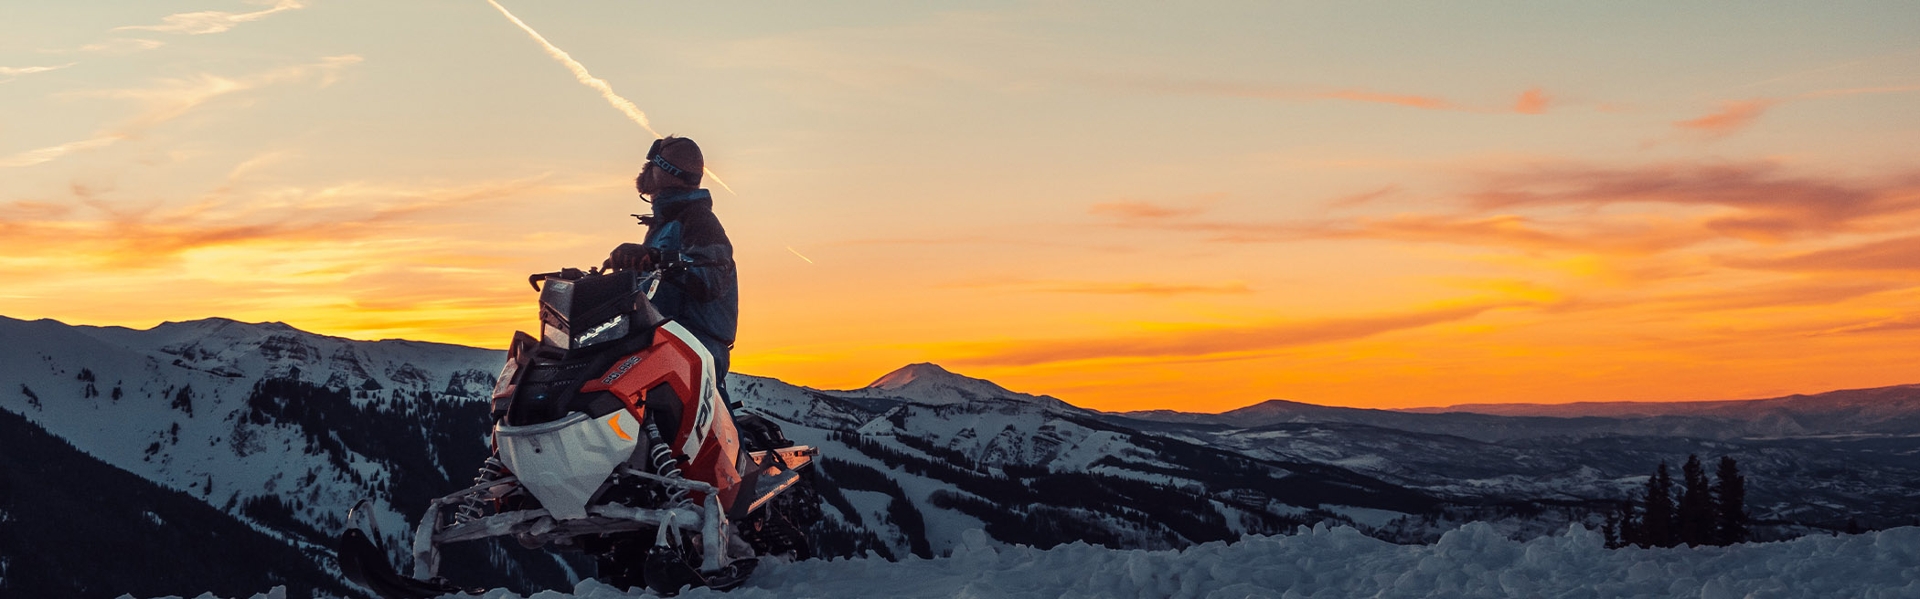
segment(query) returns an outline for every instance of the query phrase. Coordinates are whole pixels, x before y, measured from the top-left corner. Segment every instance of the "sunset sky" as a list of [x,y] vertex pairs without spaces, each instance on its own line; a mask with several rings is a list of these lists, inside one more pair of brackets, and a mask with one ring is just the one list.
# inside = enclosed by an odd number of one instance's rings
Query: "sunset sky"
[[1275,398],[1341,406],[1404,407],[1465,403],[1737,399],[1920,382],[1920,2],[1911,2],[971,2],[710,2],[466,0],[121,1],[8,3],[0,25],[0,316],[137,327],[216,316],[362,339],[402,338],[498,347],[537,321],[526,273],[598,264],[615,244],[640,238],[632,180],[655,130],[695,138],[730,191],[713,184],[717,212],[737,247],[743,313],[734,369],[819,388],[856,388],[903,364],[921,361],[1095,409],[1219,411]]

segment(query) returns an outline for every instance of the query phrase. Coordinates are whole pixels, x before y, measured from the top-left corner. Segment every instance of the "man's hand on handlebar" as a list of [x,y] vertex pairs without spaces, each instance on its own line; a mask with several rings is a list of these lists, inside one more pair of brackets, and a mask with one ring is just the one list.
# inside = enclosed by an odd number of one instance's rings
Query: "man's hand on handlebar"
[[660,251],[656,248],[633,243],[624,243],[614,249],[610,254],[603,266],[608,269],[645,271],[650,270],[659,263]]
[[602,267],[611,270],[633,270],[643,272],[658,270],[668,271],[687,266],[676,253],[664,253],[658,248],[632,243],[624,243],[613,250]]

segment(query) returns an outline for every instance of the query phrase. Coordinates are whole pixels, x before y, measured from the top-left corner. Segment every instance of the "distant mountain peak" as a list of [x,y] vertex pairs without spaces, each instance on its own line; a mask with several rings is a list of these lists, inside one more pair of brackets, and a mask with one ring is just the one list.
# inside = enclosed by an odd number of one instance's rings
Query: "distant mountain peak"
[[1013,400],[1057,407],[1069,407],[1055,398],[1011,391],[991,381],[958,374],[932,363],[914,363],[894,370],[855,392],[868,396],[910,397],[916,402],[935,404],[964,404],[984,400]]
[[994,385],[988,381],[958,375],[936,364],[924,362],[906,365],[882,376],[863,388],[889,391],[901,389],[917,382],[928,384],[967,382],[976,382]]

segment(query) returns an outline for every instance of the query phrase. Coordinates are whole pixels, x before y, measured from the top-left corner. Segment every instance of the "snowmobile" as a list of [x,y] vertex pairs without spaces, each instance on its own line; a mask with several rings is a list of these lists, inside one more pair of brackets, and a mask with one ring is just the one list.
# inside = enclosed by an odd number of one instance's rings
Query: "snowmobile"
[[744,583],[762,556],[811,557],[806,530],[820,515],[819,498],[804,475],[817,450],[787,441],[772,421],[747,411],[734,416],[718,391],[713,357],[684,326],[661,316],[649,300],[662,279],[659,271],[567,269],[528,277],[540,297],[541,338],[516,331],[492,396],[492,456],[471,486],[430,501],[411,542],[412,577],[400,576],[376,541],[380,533],[358,524],[368,500],[351,509],[336,555],[344,576],[388,599],[412,599],[473,592],[439,576],[441,546],[449,543],[510,536],[524,546],[580,550],[596,555],[600,578],[617,586],[645,586],[664,596],[690,585],[727,590]]

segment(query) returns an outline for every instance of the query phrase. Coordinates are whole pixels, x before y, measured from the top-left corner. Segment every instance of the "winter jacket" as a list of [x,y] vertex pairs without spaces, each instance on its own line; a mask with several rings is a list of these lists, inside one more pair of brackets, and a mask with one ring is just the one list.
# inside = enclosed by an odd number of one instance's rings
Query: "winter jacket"
[[653,214],[643,221],[648,227],[643,245],[658,249],[668,263],[681,262],[685,267],[669,269],[651,301],[661,314],[682,324],[713,349],[729,348],[735,339],[739,312],[737,283],[732,246],[721,224],[712,211],[712,198],[707,190],[665,190],[652,199]]

